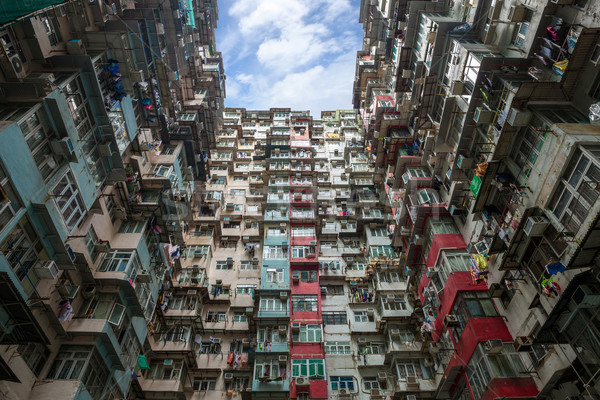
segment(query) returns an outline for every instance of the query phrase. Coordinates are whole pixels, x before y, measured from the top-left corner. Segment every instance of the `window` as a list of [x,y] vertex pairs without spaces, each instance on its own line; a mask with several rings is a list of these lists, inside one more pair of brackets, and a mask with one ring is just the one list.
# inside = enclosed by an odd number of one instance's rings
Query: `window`
[[98,268],[98,272],[136,272],[142,269],[140,260],[135,250],[113,250],[105,255]]
[[372,258],[376,258],[381,255],[387,257],[392,258],[396,257],[395,253],[391,246],[370,246],[369,249]]
[[269,380],[275,379],[284,376],[286,371],[285,366],[280,366],[278,359],[272,359],[268,360],[255,361],[255,379],[260,381]]
[[98,242],[98,239],[95,233],[93,226],[90,226],[90,227],[84,238],[85,244],[91,259],[95,261],[98,255],[98,253],[95,248],[95,246]]
[[35,162],[44,180],[46,180],[50,175],[56,171],[58,166],[62,163],[62,158],[54,154],[50,146],[50,140],[54,138],[54,134],[49,127],[51,126],[47,119],[46,112],[42,108],[38,108],[33,113],[21,120],[19,126],[25,138],[27,144],[33,156]]
[[66,98],[68,106],[72,115],[73,120],[77,129],[78,133],[80,139],[84,139],[92,130],[93,124],[90,115],[92,115],[88,102],[87,96],[85,94],[81,80],[79,76],[65,85],[63,92]]
[[198,297],[194,296],[182,295],[175,295],[170,298],[168,305],[168,310],[196,310],[198,303]]
[[283,258],[287,258],[287,250],[285,253],[282,246],[264,246],[263,258],[268,259]]
[[245,313],[243,312],[234,312],[233,321],[234,322],[247,322],[247,317]]
[[315,235],[315,228],[312,226],[296,226],[292,227],[292,236],[295,237],[314,237]]
[[232,270],[233,268],[233,262],[223,261],[217,261],[216,264],[216,270]]
[[564,172],[557,189],[550,203],[550,208],[556,217],[568,231],[575,233],[579,230],[588,216],[588,212],[597,200],[599,195],[595,188],[600,180],[600,146],[593,146],[585,147],[580,146],[574,153]]
[[211,391],[216,390],[216,378],[200,377],[195,377],[193,383],[193,390],[198,391]]
[[96,349],[91,346],[63,345],[55,359],[52,366],[47,374],[46,379],[63,380],[81,380],[89,393],[93,399],[99,400],[109,379],[109,371],[104,361]]
[[358,323],[374,322],[374,316],[369,316],[367,312],[365,311],[354,311],[354,321]]
[[363,344],[359,345],[359,353],[362,354],[384,354],[385,352],[385,344],[383,343],[365,343],[367,344]]
[[325,342],[325,350],[326,354],[336,354],[340,355],[345,354],[352,354],[350,343],[351,342]]
[[226,320],[226,312],[214,311],[208,311],[206,317],[205,321],[208,322],[225,322]]
[[476,350],[467,366],[467,378],[476,398],[480,398],[487,388],[490,381],[494,378],[512,378],[526,375],[526,369],[519,353],[514,351],[511,343],[505,343],[501,354],[486,354],[479,345]]
[[16,195],[10,182],[8,177],[2,167],[0,165],[0,232],[5,227],[22,206]]
[[232,197],[239,196],[245,196],[246,192],[245,189],[231,189],[230,194]]
[[346,268],[349,270],[356,271],[364,271],[366,268],[366,263],[360,262],[356,262]]
[[324,359],[292,359],[292,377],[308,377],[312,379],[324,379],[325,376],[324,371]]
[[268,298],[261,297],[260,302],[260,311],[283,311],[287,310],[287,302],[283,302],[278,298],[272,298],[266,297]]
[[379,272],[377,275],[380,282],[387,283],[392,283],[405,282],[406,278],[404,274],[397,272]]
[[524,47],[525,43],[526,35],[528,30],[529,24],[529,22],[524,22],[517,24],[517,27],[514,38],[512,43],[514,47],[519,48],[520,48]]
[[381,299],[383,310],[394,310],[396,311],[401,310],[407,310],[407,302],[405,297],[403,296],[392,295],[388,295]]
[[201,343],[199,353],[202,354],[221,354],[222,349],[221,344],[222,343],[215,343],[213,338],[212,340],[212,338],[208,341],[204,341]]
[[260,212],[259,211],[259,205],[248,205],[247,208],[247,212],[252,213]]
[[292,307],[293,311],[318,311],[318,296],[314,295],[293,295],[292,298]]
[[467,311],[467,318],[472,318],[493,317],[498,316],[495,306],[487,291],[480,292],[465,292],[461,293],[458,307],[463,311]]
[[267,230],[267,237],[281,236],[285,236],[286,234],[286,229],[284,228],[276,227],[268,227]]
[[449,276],[455,272],[460,271],[470,271],[470,267],[472,264],[472,258],[470,254],[462,251],[442,251],[436,276],[432,280],[436,290],[438,293],[442,291]]
[[411,330],[403,329],[402,328],[397,330],[399,330],[399,335],[397,336],[392,336],[392,340],[395,341],[407,343],[405,342],[412,342],[415,338],[414,334]]
[[146,371],[146,379],[157,380],[181,380],[182,373],[184,370],[184,364],[183,360],[163,360],[150,364],[150,369]]
[[364,377],[363,380],[363,389],[367,391],[379,389],[384,390],[387,388],[386,382],[384,381],[380,381],[375,377]]
[[49,17],[47,13],[44,13],[40,18],[46,34],[49,40],[51,46],[55,46],[61,41],[60,32],[59,30],[55,28],[56,22],[56,17]]
[[344,295],[344,286],[342,285],[326,285],[328,286],[323,286],[321,287],[322,291],[325,290],[327,295]]
[[45,345],[41,343],[28,343],[26,344],[19,345],[17,351],[33,373],[38,377],[41,371],[49,357],[50,353]]
[[299,333],[293,333],[293,340],[299,342],[322,342],[322,330],[321,325],[313,325],[305,324],[300,326]]
[[250,261],[241,261],[240,266],[240,270],[256,270],[258,269],[258,265],[256,264],[254,264]]
[[371,229],[371,235],[375,237],[387,237],[388,235],[388,231],[386,228],[382,227],[378,227],[374,229]]
[[237,285],[236,290],[236,294],[240,294],[249,295],[253,294],[255,287],[255,285]]
[[127,220],[123,221],[119,229],[119,233],[142,233],[147,223],[147,221],[134,221]]
[[292,246],[292,257],[295,258],[307,258],[309,254],[315,255],[315,251],[314,247],[308,246]]
[[282,269],[273,269],[269,268],[268,270],[267,268],[266,278],[266,282],[271,283],[283,283],[284,281],[284,270]]
[[331,390],[336,391],[340,389],[347,389],[351,391],[354,391],[354,378],[351,376],[331,376],[330,379],[331,386]]
[[322,314],[323,320],[323,324],[326,325],[346,325],[347,323],[347,313],[344,311],[340,311],[336,312],[323,312]]
[[75,182],[72,172],[69,170],[57,184],[52,188],[52,194],[59,210],[68,229],[69,233],[72,233],[84,219],[86,214],[86,210],[78,188]]
[[399,379],[405,380],[407,376],[415,376],[421,379],[431,379],[431,373],[428,368],[424,367],[424,360],[418,359],[407,359],[405,360],[398,360],[395,365],[397,374]]
[[167,342],[165,341],[174,342],[188,342],[190,338],[191,330],[191,326],[177,325],[178,326],[168,327],[160,336],[159,341]]
[[316,282],[317,280],[317,272],[315,271],[299,271],[300,277],[300,281],[305,282]]

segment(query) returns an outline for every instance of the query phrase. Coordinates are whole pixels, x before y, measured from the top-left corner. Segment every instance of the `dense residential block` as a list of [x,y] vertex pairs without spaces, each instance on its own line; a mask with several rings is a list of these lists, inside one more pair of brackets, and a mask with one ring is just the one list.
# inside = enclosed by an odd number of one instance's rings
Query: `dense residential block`
[[256,110],[223,107],[226,94],[222,54],[216,50],[217,2],[213,0],[76,1],[2,4],[0,19],[0,398],[13,400],[222,399],[458,400],[525,399],[598,399],[600,390],[600,200],[600,117],[592,106],[600,97],[600,29],[594,0],[436,2],[416,0],[361,0],[359,9],[365,37],[357,56],[351,110],[322,111],[320,116],[287,108]]

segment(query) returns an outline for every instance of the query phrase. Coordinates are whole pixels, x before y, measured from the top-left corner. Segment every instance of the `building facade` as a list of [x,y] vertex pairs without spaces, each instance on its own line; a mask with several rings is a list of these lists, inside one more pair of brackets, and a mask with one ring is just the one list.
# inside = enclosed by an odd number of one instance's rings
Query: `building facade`
[[597,399],[600,388],[600,335],[597,309],[600,304],[600,130],[592,106],[600,94],[600,29],[596,3],[588,0],[435,2],[415,0],[361,0],[359,20],[364,29],[363,47],[357,53],[352,110],[323,111],[320,116],[287,108],[263,110],[225,108],[225,73],[215,38],[218,15],[217,0],[142,1],[82,1],[3,4],[0,34],[0,317],[0,393],[4,399],[338,399],[342,400],[493,399]]

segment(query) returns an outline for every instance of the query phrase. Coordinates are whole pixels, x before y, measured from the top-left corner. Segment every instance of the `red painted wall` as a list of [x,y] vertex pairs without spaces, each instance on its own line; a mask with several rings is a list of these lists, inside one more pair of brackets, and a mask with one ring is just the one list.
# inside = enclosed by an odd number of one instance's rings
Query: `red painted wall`
[[[310,385],[308,390],[309,398],[314,399],[324,399],[328,398],[327,387],[328,389],[327,380],[315,380],[310,382]],[[295,383],[292,381],[290,384],[290,398],[297,398],[298,391],[296,390]],[[306,390],[302,390],[299,392],[306,392]]]
[[455,302],[457,296],[459,292],[468,291],[484,291],[488,290],[487,284],[483,282],[474,285],[470,272],[464,271],[457,271],[449,276],[446,282],[442,296],[439,300],[440,306],[438,307],[436,323],[435,322],[436,331],[432,333],[435,341],[440,340],[437,336],[441,334],[444,328],[444,317],[449,314],[450,314]]
[[298,359],[307,358],[311,359],[324,357],[324,343],[302,343],[296,342],[291,345],[291,351],[292,358]]
[[517,378],[495,378],[491,380],[485,392],[481,397],[481,400],[491,400],[499,398],[503,398],[536,397],[539,393],[534,381],[531,377],[519,377]]

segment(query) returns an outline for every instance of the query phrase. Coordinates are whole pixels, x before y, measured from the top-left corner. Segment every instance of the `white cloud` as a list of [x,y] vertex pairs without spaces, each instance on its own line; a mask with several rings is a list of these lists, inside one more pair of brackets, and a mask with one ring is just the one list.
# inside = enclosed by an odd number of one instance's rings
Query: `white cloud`
[[360,49],[362,38],[361,26],[358,22],[358,4],[352,0],[236,0],[225,12],[219,23],[217,47],[221,49],[221,41],[224,42],[225,69],[228,74],[226,106],[254,108],[287,107],[303,110],[309,109],[317,117],[321,110],[351,107],[356,51]]

